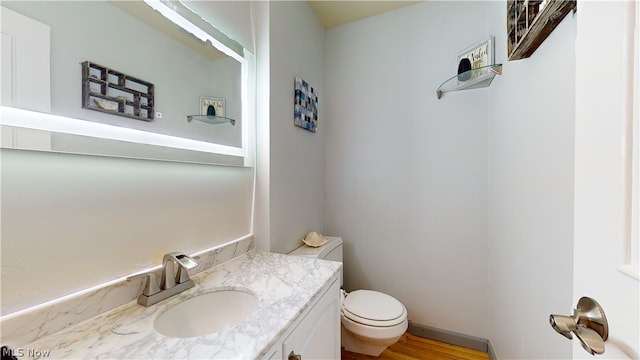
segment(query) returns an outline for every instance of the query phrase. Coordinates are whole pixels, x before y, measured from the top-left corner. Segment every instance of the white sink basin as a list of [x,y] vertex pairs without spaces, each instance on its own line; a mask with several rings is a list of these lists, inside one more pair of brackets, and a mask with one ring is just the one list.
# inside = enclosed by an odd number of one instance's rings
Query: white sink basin
[[258,297],[247,290],[218,290],[192,297],[170,308],[158,316],[153,324],[157,331],[165,336],[177,338],[186,338],[207,335],[220,331],[239,323],[250,316],[255,310],[258,304]]

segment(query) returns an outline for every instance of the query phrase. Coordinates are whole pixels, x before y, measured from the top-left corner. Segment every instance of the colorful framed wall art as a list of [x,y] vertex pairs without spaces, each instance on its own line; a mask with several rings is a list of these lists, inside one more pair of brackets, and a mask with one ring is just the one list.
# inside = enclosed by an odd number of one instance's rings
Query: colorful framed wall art
[[301,78],[295,76],[294,83],[294,125],[312,132],[316,132],[318,121],[318,96],[317,91]]

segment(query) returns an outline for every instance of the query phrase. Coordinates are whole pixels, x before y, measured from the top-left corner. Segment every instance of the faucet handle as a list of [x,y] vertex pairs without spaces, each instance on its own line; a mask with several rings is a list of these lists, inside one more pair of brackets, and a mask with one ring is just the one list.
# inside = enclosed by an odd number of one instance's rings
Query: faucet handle
[[179,259],[180,263],[176,276],[176,283],[180,284],[190,280],[190,278],[187,270],[195,268],[198,264],[194,259],[184,254],[181,254],[176,256]]
[[182,267],[186,269],[190,269],[195,268],[198,264],[193,258],[187,255],[178,252],[174,252],[167,255],[173,256],[177,263]]
[[150,272],[134,275],[127,277],[127,282],[133,279],[142,277],[146,277],[146,281],[145,286],[143,290],[143,295],[150,296],[159,293],[160,291],[155,272],[149,271]]

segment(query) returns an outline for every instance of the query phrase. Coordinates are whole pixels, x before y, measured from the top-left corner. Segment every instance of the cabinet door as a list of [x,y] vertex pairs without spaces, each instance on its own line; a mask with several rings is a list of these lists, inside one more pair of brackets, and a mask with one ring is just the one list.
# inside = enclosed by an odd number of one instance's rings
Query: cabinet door
[[283,342],[283,359],[288,359],[290,355],[300,355],[302,360],[317,359],[340,359],[340,329],[339,306],[339,285],[337,281],[332,285],[318,302],[305,317],[287,337]]

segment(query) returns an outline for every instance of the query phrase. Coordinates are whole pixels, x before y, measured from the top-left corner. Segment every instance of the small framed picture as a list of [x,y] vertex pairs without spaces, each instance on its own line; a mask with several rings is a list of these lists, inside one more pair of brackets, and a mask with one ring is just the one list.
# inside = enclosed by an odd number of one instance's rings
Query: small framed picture
[[[458,69],[458,82],[467,82],[470,86],[474,83],[479,82],[491,76],[491,70],[487,67],[494,64],[494,37],[490,35],[487,39],[468,47],[456,54],[456,65]],[[478,69],[480,68],[485,68],[481,70],[471,72],[470,70]]]
[[225,117],[225,110],[226,112],[225,103],[225,99],[216,97],[208,97],[202,96],[200,100],[201,115],[216,116],[221,117]]
[[318,125],[318,94],[316,90],[300,77],[294,77],[294,125],[315,133]]

